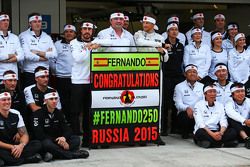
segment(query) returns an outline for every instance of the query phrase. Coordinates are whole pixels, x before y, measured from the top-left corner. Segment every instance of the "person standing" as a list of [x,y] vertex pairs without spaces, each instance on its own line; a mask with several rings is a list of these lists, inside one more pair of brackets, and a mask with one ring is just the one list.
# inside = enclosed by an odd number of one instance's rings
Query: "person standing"
[[3,73],[6,71],[11,69],[12,70],[17,74],[18,74],[18,67],[17,63],[20,62],[22,62],[24,59],[24,54],[20,44],[19,38],[14,34],[9,31],[8,32],[9,28],[10,18],[8,14],[4,12],[0,12],[0,84],[3,79]]
[[35,84],[35,82],[34,77],[35,79],[34,73],[35,69],[39,66],[43,66],[48,69],[49,69],[49,59],[55,58],[57,55],[56,49],[53,42],[51,38],[46,32],[42,31],[42,16],[38,13],[33,13],[29,15],[29,24],[30,28],[27,30],[21,33],[19,36],[24,53],[23,72],[23,86],[24,88],[33,84]]

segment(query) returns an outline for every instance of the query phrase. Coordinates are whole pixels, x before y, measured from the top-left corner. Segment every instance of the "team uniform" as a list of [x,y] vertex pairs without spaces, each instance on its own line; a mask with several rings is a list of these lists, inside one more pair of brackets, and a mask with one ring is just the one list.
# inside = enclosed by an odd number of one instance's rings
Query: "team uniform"
[[250,73],[250,52],[246,50],[240,53],[234,48],[229,52],[228,65],[229,72],[231,77],[231,81],[234,82],[239,82],[245,84],[248,80]]
[[[210,48],[211,46],[211,37],[210,33],[204,30],[204,27],[201,28],[202,32],[202,43],[208,45]],[[191,33],[194,28],[193,26],[187,33],[186,31],[186,35],[188,43],[189,44],[191,44],[193,41],[191,35]]]
[[[52,40],[50,36],[46,33],[42,31],[39,37],[36,36],[34,32],[30,29],[29,29],[19,35],[24,53],[24,57],[25,57],[23,64],[24,87],[26,87],[35,83],[34,76],[34,71],[36,67],[41,66],[45,67],[49,70],[49,59],[56,58],[57,54],[56,49]],[[32,50],[43,51],[41,52],[46,52],[45,59],[46,57],[47,61],[39,61],[40,57],[37,55],[31,52]],[[48,49],[51,48],[51,50]]]
[[71,53],[70,44],[66,42],[65,38],[64,40],[60,40],[55,43],[55,46],[58,54],[56,58],[52,60],[51,67],[51,68],[56,76],[56,87],[59,94],[61,98],[62,108],[67,120],[69,120],[70,105],[71,93],[71,75],[73,63],[73,58]]
[[184,66],[188,65],[189,64],[193,64],[197,66],[198,68],[198,76],[202,78],[206,77],[208,74],[209,69],[211,64],[211,58],[212,60],[210,49],[208,45],[201,43],[200,48],[196,48],[195,43],[194,41],[186,46],[185,47],[184,52],[184,56],[183,60]]
[[222,43],[222,48],[226,50],[228,54],[233,48],[234,50],[234,45],[230,39],[224,39]]
[[174,95],[173,99],[175,103],[175,106],[178,112],[177,111],[178,122],[183,133],[189,134],[188,133],[191,128],[193,131],[194,121],[194,120],[189,118],[187,115],[186,110],[189,107],[193,109],[194,109],[194,105],[199,101],[203,99],[204,99],[203,90],[203,84],[198,82],[195,82],[195,84],[193,86],[185,80],[186,81],[180,82],[182,83],[177,84],[174,90]]
[[217,80],[214,84],[216,85],[216,90],[217,92],[216,97],[216,101],[217,101],[224,105],[225,107],[226,102],[231,99],[231,93],[230,88],[233,83],[231,81],[227,81],[226,85],[224,86],[220,85],[218,81]]
[[224,50],[223,48],[221,52],[217,52],[213,50],[211,50],[211,57],[212,57],[211,61],[211,65],[209,69],[209,73],[208,74],[211,79],[216,80],[217,80],[217,76],[216,78],[215,73],[214,71],[215,67],[218,63],[223,63],[227,65],[228,59],[227,53],[225,49]]
[[[13,139],[14,137],[17,133],[19,128],[25,127],[25,125],[23,119],[21,115],[17,110],[11,109],[10,110],[7,118],[3,117],[0,113],[0,141],[6,143],[14,145],[18,144],[20,143],[16,143]],[[41,147],[41,143],[38,141],[33,140],[35,141],[30,141],[24,148],[20,158],[14,158],[12,154],[11,156],[11,151],[6,149],[0,148],[0,159],[2,159],[5,163],[5,165],[20,165],[26,162],[28,157],[32,156],[36,153],[40,151]]]
[[[209,106],[207,101],[203,100],[201,100],[195,105],[194,110],[195,127],[194,128],[194,139],[196,143],[198,143],[202,141],[207,141],[211,143],[210,147],[211,146],[214,147],[220,146],[224,143],[225,144],[235,140],[236,138],[236,132],[232,129],[226,127],[229,125],[228,124],[227,119],[225,113],[223,104],[219,103],[220,102],[215,101],[213,106]],[[214,132],[219,132],[221,127],[225,127],[226,128],[226,130],[222,136],[222,139],[219,141],[214,140],[207,132],[204,128],[206,128],[205,127]]]
[[[117,52],[115,51],[122,52],[136,51],[137,50],[133,47],[121,47],[124,46],[135,46],[135,43],[133,37],[131,33],[124,29],[121,30],[123,31],[121,37],[118,36],[115,31],[112,27],[110,27],[106,29],[100,31],[94,41],[92,41],[92,43],[96,43],[101,45],[104,46],[111,46],[108,48],[104,51]],[[113,46],[122,46],[120,47],[111,47]],[[100,48],[99,50],[101,51]]]
[[250,135],[250,128],[245,125],[244,122],[245,120],[250,119],[250,102],[249,98],[245,98],[245,99],[242,104],[238,104],[232,99],[227,102],[225,106],[225,109],[226,113],[229,118],[228,120],[230,125],[237,131],[237,135],[238,134],[243,130],[246,132],[249,137]]
[[[11,69],[13,71],[17,74],[18,74],[18,68],[17,63],[22,62],[24,59],[24,54],[20,44],[19,38],[17,36],[10,32],[8,32],[8,34],[6,37],[4,36],[2,31],[0,31],[0,82],[3,78],[3,73],[6,71]],[[2,62],[8,60],[9,56],[8,55],[10,54],[16,54],[17,62]]]
[[[32,113],[33,129],[33,131],[35,138],[41,141],[43,149],[46,152],[50,152],[53,156],[53,157],[61,159],[67,159],[78,158],[74,156],[74,151],[78,150],[80,145],[80,137],[72,135],[72,132],[68,125],[63,113],[57,109],[56,109],[52,113],[48,111],[46,106],[43,106],[43,108],[38,110],[37,111]],[[69,145],[69,150],[65,150],[57,144],[55,143],[55,139],[59,137],[65,137],[66,140]]]
[[70,42],[72,54],[74,60],[73,63],[71,81],[72,81],[71,98],[71,111],[70,115],[71,119],[70,119],[73,132],[75,134],[79,135],[80,133],[80,125],[79,116],[81,112],[83,115],[82,123],[83,135],[83,143],[88,144],[90,140],[91,134],[89,134],[90,124],[89,115],[89,111],[91,104],[91,99],[90,78],[90,57],[91,51],[84,46],[88,43],[83,41],[80,38],[76,38]]

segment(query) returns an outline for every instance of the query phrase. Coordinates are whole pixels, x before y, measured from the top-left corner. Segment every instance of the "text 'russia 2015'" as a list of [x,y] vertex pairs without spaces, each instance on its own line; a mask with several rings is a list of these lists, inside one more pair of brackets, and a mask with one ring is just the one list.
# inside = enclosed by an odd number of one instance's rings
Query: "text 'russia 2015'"
[[154,142],[159,138],[159,119],[160,87],[160,57],[159,53],[103,53],[93,52],[91,56],[91,78],[92,102],[90,115],[91,125],[91,144],[94,145],[130,144]]

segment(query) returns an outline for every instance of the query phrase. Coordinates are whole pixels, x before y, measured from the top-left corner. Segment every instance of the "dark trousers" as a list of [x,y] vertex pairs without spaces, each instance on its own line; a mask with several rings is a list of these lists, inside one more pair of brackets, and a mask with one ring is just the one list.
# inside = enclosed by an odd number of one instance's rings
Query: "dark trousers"
[[42,146],[41,147],[41,142],[36,140],[32,140],[34,141],[31,141],[25,146],[21,155],[20,158],[15,158],[11,155],[11,151],[9,150],[4,149],[0,148],[0,159],[2,159],[4,161],[5,165],[12,166],[20,165],[26,162],[25,161],[25,160],[30,157],[37,153],[41,150]]
[[28,86],[35,84],[35,74],[34,73],[24,72],[22,75],[22,83],[23,81],[22,86],[23,89],[27,87]]
[[65,150],[61,147],[54,141],[50,139],[43,139],[45,140],[41,141],[42,143],[43,151],[45,152],[49,152],[54,155],[53,156],[53,157],[59,159],[70,159],[74,158],[73,153],[74,152],[78,150],[79,150],[80,142],[80,137],[78,136],[71,136],[67,141],[67,142],[69,145],[69,150]]
[[183,111],[181,112],[177,115],[179,128],[183,136],[184,135],[188,135],[189,133],[193,131],[195,123],[194,119],[190,119],[188,116],[186,111]]
[[194,136],[194,138],[195,142],[202,141],[209,141],[211,143],[211,147],[213,147],[220,146],[221,144],[236,140],[237,139],[237,135],[236,131],[232,128],[228,128],[224,133],[224,135],[223,135],[221,140],[219,141],[214,140],[206,131],[205,129],[201,128],[197,130]]
[[70,106],[71,96],[71,78],[64,78],[56,77],[56,88],[59,94],[61,103],[62,105],[62,110],[66,118],[66,120],[70,122],[69,117],[70,119],[70,108],[71,104]]
[[71,127],[75,135],[79,135],[80,133],[80,123],[79,116],[81,112],[82,114],[82,121],[83,137],[83,141],[88,142],[90,141],[90,122],[89,115],[91,103],[91,93],[90,84],[72,84],[71,89],[71,114],[70,112]]
[[249,137],[250,135],[250,127],[244,126],[239,122],[236,121],[230,118],[228,118],[228,122],[230,127],[234,129],[236,130],[234,131],[236,131],[239,138],[240,139],[242,140],[240,136],[239,137],[240,131],[244,131]]
[[173,99],[174,89],[177,84],[185,80],[184,76],[178,76],[172,77],[164,76],[163,81],[163,94],[162,101],[161,120],[161,128],[162,133],[163,133],[167,132],[168,126],[168,110],[170,110],[172,111],[171,118],[171,128],[173,129],[177,129],[177,111],[175,107]]

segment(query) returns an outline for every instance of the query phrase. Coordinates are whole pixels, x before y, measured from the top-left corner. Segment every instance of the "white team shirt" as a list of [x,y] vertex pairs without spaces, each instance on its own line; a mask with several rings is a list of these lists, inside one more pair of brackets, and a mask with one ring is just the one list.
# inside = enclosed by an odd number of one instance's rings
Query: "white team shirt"
[[222,48],[226,50],[228,54],[233,48],[234,50],[234,44],[229,40],[231,39],[224,39],[222,43]]
[[57,77],[66,78],[70,78],[71,76],[72,69],[73,63],[74,60],[71,52],[71,48],[69,43],[68,42],[67,44],[65,40],[60,40],[55,42],[55,47],[57,51],[57,56],[54,60],[53,58],[50,65],[51,68],[54,72]]
[[205,44],[201,43],[200,48],[196,48],[195,43],[196,42],[193,42],[185,46],[184,51],[184,55],[183,60],[184,66],[186,66],[190,64],[193,64],[197,66],[198,68],[198,77],[199,75],[202,79],[203,78],[208,75],[208,73],[211,63],[211,52],[209,46]]
[[187,111],[185,110],[189,107],[193,109],[194,109],[194,105],[199,101],[203,99],[204,99],[203,88],[203,84],[199,82],[195,82],[194,86],[192,87],[190,83],[187,82],[187,80],[184,81],[176,85],[174,92],[173,100],[174,100],[176,108],[177,108],[178,112],[178,114],[183,111]]
[[113,46],[135,46],[135,43],[133,37],[131,33],[124,29],[121,30],[123,31],[121,35],[122,36],[118,36],[115,31],[112,27],[107,28],[99,32],[97,36],[92,42],[92,43],[96,43],[101,45],[102,46],[112,46],[109,48],[105,49],[108,51],[115,52],[115,51],[122,52],[136,51],[137,50],[133,47],[112,47]]
[[240,53],[234,48],[229,52],[228,61],[228,67],[232,82],[239,82],[245,84],[248,80],[248,78],[250,74],[250,52],[249,50],[245,50],[241,53]]
[[209,75],[213,80],[217,80],[217,76],[216,78],[214,71],[215,66],[219,63],[223,63],[227,65],[228,60],[228,56],[226,50],[224,49],[220,52],[216,52],[213,50],[211,50],[211,57],[212,57],[211,61],[211,65],[209,69]]
[[221,85],[217,82],[213,83],[216,85],[217,94],[216,92],[216,101],[220,102],[221,103],[225,106],[226,102],[231,99],[231,93],[230,88],[233,83],[234,82],[230,82],[230,81],[224,86]]
[[[18,62],[22,62],[24,59],[24,54],[20,44],[19,38],[14,34],[10,32],[8,32],[8,36],[6,37],[5,38],[2,31],[0,31],[0,80],[4,79],[3,78],[3,73],[8,70],[13,70],[18,76],[18,69],[17,64]],[[16,54],[17,62],[7,63],[1,62],[7,60],[8,60],[9,56],[8,55],[11,54]]]
[[241,123],[243,125],[245,124],[243,123],[246,119],[250,119],[250,102],[249,98],[246,97],[243,103],[243,104],[240,105],[238,104],[232,99],[227,102],[225,106],[225,110],[228,117],[236,121]]
[[213,130],[219,130],[219,125],[222,127],[227,127],[228,125],[227,119],[225,113],[223,104],[220,103],[215,101],[214,104],[214,106],[210,107],[208,106],[208,102],[204,100],[201,100],[195,105],[194,110],[194,114],[193,112],[195,122],[194,133],[195,134],[198,129],[207,127],[208,129]]
[[[44,32],[42,31],[40,36],[38,37],[36,37],[35,33],[29,29],[24,32],[23,32],[19,35],[24,53],[24,57],[23,68],[24,72],[34,73],[35,68],[39,66],[43,66],[49,69],[49,63],[49,59],[56,58],[57,54],[56,49],[52,40],[51,37]],[[48,59],[47,61],[39,61],[40,57],[37,55],[31,52],[31,50],[34,50],[46,52],[46,54],[45,58]],[[52,48],[52,51],[48,51],[49,48]]]

